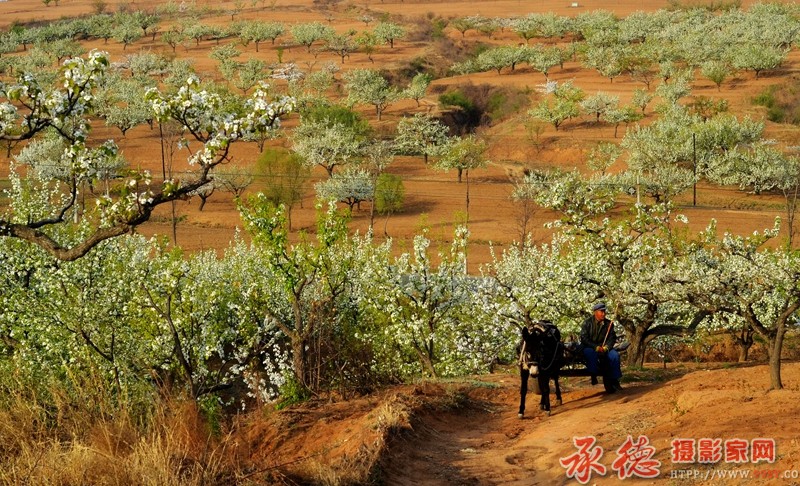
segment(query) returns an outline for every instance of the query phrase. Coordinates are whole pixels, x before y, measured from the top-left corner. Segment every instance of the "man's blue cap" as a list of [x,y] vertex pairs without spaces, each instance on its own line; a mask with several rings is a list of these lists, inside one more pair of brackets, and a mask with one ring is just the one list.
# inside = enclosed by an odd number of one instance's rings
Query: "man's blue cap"
[[602,310],[604,311],[606,310],[606,306],[605,303],[601,302],[598,303],[597,303],[592,307],[592,311]]

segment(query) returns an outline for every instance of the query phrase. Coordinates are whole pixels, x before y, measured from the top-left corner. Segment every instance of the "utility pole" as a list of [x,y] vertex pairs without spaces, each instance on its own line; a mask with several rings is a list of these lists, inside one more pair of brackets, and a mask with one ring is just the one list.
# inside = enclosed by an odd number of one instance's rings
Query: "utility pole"
[[696,148],[696,137],[695,133],[692,133],[693,153],[693,176],[694,174],[693,181],[693,206],[697,207],[696,206],[697,198],[697,171]]

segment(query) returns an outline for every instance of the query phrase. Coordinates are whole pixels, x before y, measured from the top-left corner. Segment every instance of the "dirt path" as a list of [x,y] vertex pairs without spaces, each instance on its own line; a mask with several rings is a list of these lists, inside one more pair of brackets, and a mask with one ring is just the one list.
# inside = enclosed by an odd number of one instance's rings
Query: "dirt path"
[[618,395],[604,395],[601,384],[591,388],[586,379],[574,379],[566,387],[563,406],[555,408],[550,418],[538,411],[538,395],[528,394],[526,418],[520,420],[515,412],[518,402],[518,382],[509,375],[497,383],[498,389],[472,390],[463,409],[454,414],[429,413],[419,417],[412,432],[405,435],[392,445],[385,476],[388,484],[409,485],[425,484],[436,485],[511,485],[556,484],[564,481],[565,475],[557,460],[561,451],[570,449],[572,435],[587,435],[594,427],[595,416],[615,402],[628,402],[630,397],[642,393],[640,389],[629,389]]
[[[658,480],[675,479],[673,470],[723,471],[744,470],[796,470],[800,462],[796,418],[800,410],[800,395],[795,380],[800,377],[800,364],[790,364],[784,372],[794,383],[789,389],[767,393],[763,385],[767,379],[765,366],[697,371],[660,383],[627,382],[623,391],[613,395],[603,394],[601,385],[591,387],[585,378],[573,378],[565,385],[564,404],[547,417],[537,411],[538,395],[528,396],[528,418],[517,419],[518,384],[511,374],[494,381],[496,388],[473,388],[455,413],[426,412],[411,423],[413,428],[390,443],[389,452],[383,462],[382,476],[386,484],[409,485],[531,485],[578,484],[577,480],[569,478],[558,460],[577,452],[572,438],[593,436],[604,452],[599,461],[608,468],[605,476],[593,475],[589,482],[607,484],[652,484],[656,479],[620,478],[612,467],[618,449],[630,434],[635,441],[644,435],[655,450],[654,459],[661,461]],[[672,440],[679,437],[696,439],[709,438],[752,440],[761,437],[774,439],[778,452],[775,464],[758,463],[674,464],[671,457]],[[715,479],[707,484],[739,484],[735,481]],[[770,484],[798,484],[796,480],[779,479]],[[692,479],[689,484],[703,483]]]

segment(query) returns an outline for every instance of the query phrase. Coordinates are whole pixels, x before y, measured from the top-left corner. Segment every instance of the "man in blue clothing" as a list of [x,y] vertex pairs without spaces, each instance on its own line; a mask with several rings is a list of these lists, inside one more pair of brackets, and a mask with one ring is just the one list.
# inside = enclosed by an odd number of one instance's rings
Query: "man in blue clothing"
[[[611,393],[622,389],[618,381],[622,377],[619,353],[613,348],[616,343],[616,335],[613,324],[606,316],[606,305],[601,302],[594,305],[592,309],[593,314],[584,321],[581,331],[580,340],[589,371],[592,375],[592,382],[596,384],[596,376],[602,374],[604,377],[606,390]],[[600,372],[601,364],[604,368],[604,373]]]

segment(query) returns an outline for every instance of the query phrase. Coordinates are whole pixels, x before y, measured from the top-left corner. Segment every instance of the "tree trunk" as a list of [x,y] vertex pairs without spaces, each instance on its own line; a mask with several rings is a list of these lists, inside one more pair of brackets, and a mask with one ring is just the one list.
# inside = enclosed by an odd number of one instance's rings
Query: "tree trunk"
[[173,200],[171,203],[171,222],[172,228],[173,244],[177,246],[177,228],[178,222],[176,205],[176,201]]
[[389,236],[387,231],[388,221],[391,214],[391,211],[387,211],[387,215],[384,221],[384,236],[387,237]]
[[438,377],[433,363],[432,354],[426,349],[417,349],[417,353],[420,359],[421,364],[423,369],[423,372],[427,374],[431,377]]
[[369,231],[370,235],[374,235],[374,228],[375,206],[375,189],[377,185],[377,181],[375,179],[373,182],[373,190],[371,198],[371,202],[369,218]]
[[781,377],[781,355],[783,336],[783,332],[779,330],[776,334],[768,339],[769,364],[770,380],[770,390],[778,390],[783,388]]
[[741,343],[737,345],[738,351],[738,362],[741,363],[747,362],[749,357],[749,353],[750,345]]
[[749,356],[749,350],[754,343],[753,336],[753,330],[749,325],[745,325],[740,331],[738,335],[734,335],[734,341],[738,351],[738,362],[742,363],[747,361]]
[[645,331],[637,327],[633,327],[633,330],[625,329],[626,336],[630,343],[627,353],[626,365],[633,366],[642,367],[644,363],[645,353],[647,345],[645,341]]
[[294,330],[288,334],[291,340],[292,354],[292,362],[294,370],[294,374],[298,384],[304,388],[309,389],[309,381],[310,377],[307,350],[307,339],[310,333],[305,324],[300,306],[300,295],[302,291],[293,290],[292,310],[294,323]]
[[304,340],[297,334],[291,336],[292,358],[292,363],[294,370],[294,375],[298,384],[308,389],[308,377],[306,372],[307,364],[305,345]]

